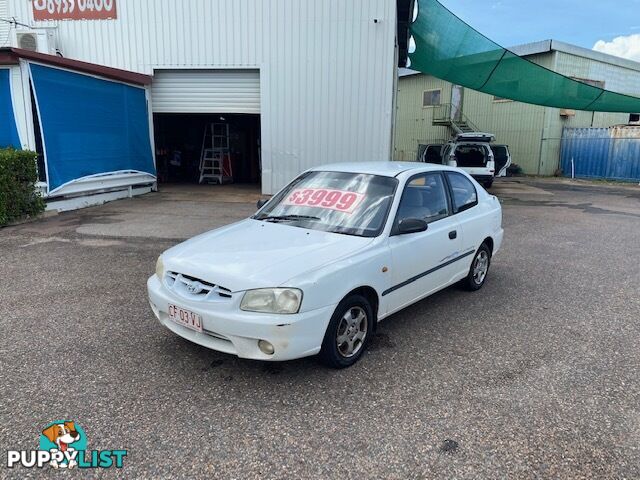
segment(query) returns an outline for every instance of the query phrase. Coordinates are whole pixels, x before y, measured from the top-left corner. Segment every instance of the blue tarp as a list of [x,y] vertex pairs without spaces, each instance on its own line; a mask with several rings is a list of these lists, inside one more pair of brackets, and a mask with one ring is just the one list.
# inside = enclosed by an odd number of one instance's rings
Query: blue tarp
[[43,134],[48,172],[49,191],[53,191],[71,181],[92,175],[122,171],[139,171],[155,175],[149,128],[149,121],[145,91],[140,88],[53,68],[31,64],[31,70]]
[[15,119],[11,95],[10,80],[10,69],[0,69],[0,148],[11,146],[18,149],[22,148],[18,133]]

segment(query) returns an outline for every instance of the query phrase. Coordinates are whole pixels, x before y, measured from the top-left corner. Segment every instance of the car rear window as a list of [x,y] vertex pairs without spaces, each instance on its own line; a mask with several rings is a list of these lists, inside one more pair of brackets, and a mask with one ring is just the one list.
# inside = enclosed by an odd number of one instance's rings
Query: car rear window
[[458,168],[459,167],[486,167],[488,159],[487,151],[483,145],[461,145],[456,148],[455,155]]
[[454,206],[454,212],[459,213],[473,207],[478,204],[478,194],[472,182],[462,174],[455,172],[445,172],[450,183]]

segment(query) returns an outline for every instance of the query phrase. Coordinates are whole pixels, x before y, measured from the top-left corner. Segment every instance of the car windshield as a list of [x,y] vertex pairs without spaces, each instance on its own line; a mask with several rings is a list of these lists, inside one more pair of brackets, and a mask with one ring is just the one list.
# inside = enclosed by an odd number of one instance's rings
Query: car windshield
[[364,237],[374,237],[379,235],[384,227],[398,182],[395,178],[364,174],[336,172],[313,171],[301,175],[275,197],[253,218],[257,220],[280,223],[303,228]]

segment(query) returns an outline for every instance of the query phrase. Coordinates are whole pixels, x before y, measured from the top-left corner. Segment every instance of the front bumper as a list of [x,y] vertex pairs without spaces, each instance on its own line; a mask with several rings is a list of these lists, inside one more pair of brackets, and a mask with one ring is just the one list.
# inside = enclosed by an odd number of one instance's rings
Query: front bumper
[[[317,354],[320,350],[327,327],[336,305],[293,315],[281,315],[246,312],[239,309],[239,298],[231,299],[226,303],[190,301],[173,294],[163,285],[155,274],[147,282],[149,301],[154,314],[161,324],[176,334],[192,342],[214,350],[235,355],[242,358],[269,361],[284,361]],[[203,334],[177,324],[170,320],[168,314],[169,303],[198,313],[203,318]],[[274,354],[270,355],[263,353],[258,346],[258,340],[266,340],[274,346]]]

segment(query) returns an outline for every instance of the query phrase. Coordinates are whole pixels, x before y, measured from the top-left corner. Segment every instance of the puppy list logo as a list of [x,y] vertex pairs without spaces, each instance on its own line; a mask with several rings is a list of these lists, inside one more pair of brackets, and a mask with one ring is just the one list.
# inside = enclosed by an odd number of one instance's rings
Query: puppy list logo
[[39,450],[23,451],[8,451],[7,460],[7,467],[14,468],[17,464],[27,468],[43,468],[47,466],[57,469],[69,469],[78,468],[82,469],[95,468],[122,468],[124,459],[127,455],[127,450],[117,450],[87,451],[87,438],[83,429],[72,421],[57,421],[50,424],[40,433]]

